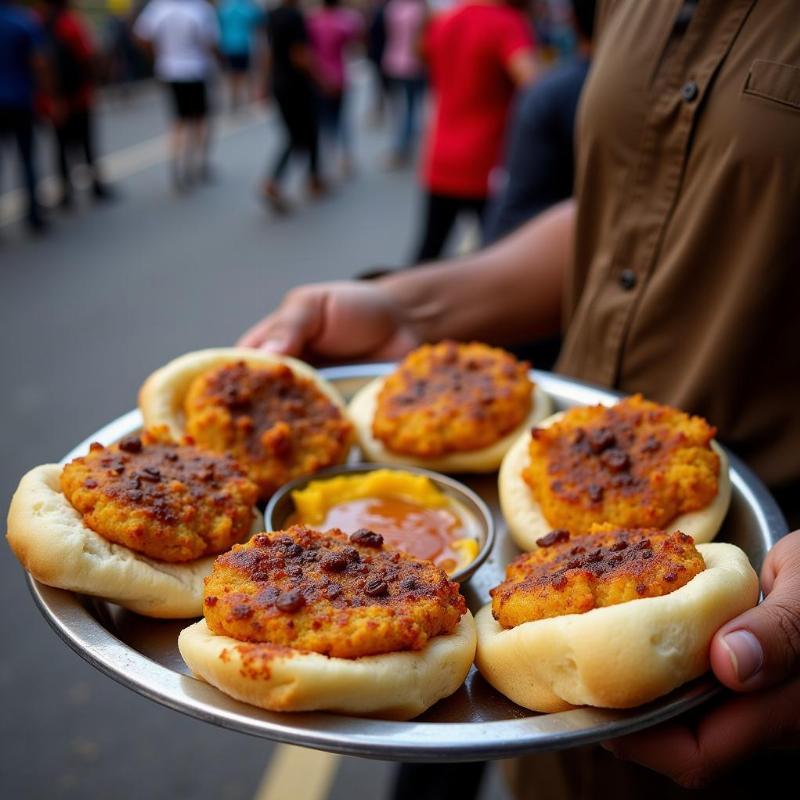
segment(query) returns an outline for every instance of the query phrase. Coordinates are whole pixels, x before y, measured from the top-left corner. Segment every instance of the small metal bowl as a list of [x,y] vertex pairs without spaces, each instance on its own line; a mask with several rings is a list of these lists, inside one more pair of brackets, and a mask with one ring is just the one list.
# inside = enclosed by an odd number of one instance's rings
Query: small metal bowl
[[450,575],[451,579],[463,584],[475,573],[491,552],[495,539],[495,530],[491,511],[485,502],[473,491],[462,483],[442,474],[420,468],[370,463],[344,464],[324,470],[312,475],[299,478],[284,485],[272,496],[265,510],[265,531],[284,530],[287,521],[295,509],[291,493],[306,487],[310,482],[338,476],[362,474],[380,469],[387,469],[425,476],[454,503],[454,510],[460,514],[466,526],[474,533],[479,545],[479,552],[471,563]]

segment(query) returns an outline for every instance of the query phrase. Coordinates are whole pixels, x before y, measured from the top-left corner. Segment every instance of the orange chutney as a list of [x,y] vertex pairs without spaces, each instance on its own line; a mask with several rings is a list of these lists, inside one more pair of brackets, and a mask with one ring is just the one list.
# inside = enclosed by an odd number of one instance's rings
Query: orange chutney
[[[367,481],[365,476],[350,476],[312,482],[307,489],[293,493],[297,510],[286,524],[313,524],[323,530],[337,528],[350,534],[360,529],[368,529],[382,535],[387,545],[423,559],[430,560],[447,572],[452,573],[471,562],[477,554],[478,543],[470,533],[464,520],[444,494],[438,491],[428,479],[398,471],[376,470]],[[324,492],[324,499],[315,496],[312,503],[304,502],[304,493]]]

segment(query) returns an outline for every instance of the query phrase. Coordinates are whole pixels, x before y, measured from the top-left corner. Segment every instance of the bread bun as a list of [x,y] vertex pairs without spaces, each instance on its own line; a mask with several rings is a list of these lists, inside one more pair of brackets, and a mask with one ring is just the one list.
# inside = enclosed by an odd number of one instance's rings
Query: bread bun
[[[523,478],[523,471],[529,464],[529,449],[530,433],[526,430],[511,446],[502,462],[499,473],[499,496],[502,512],[513,541],[524,551],[536,549],[536,541],[555,527],[547,521],[529,486]],[[729,506],[731,494],[728,458],[722,448],[713,439],[710,445],[720,458],[720,464],[717,494],[709,505],[699,510],[680,515],[669,523],[669,530],[679,530],[692,536],[696,543],[709,542],[716,536]],[[564,412],[559,412],[538,423],[539,428],[547,427],[557,422],[564,416]]]
[[[12,550],[25,568],[34,578],[47,585],[104,598],[145,616],[164,618],[187,618],[202,615],[203,580],[212,570],[214,555],[183,563],[171,563],[154,560],[105,539],[85,525],[80,514],[69,502],[60,489],[61,465],[48,464],[34,468],[23,477],[12,499],[8,515],[7,538]],[[254,508],[254,532],[261,528]]]
[[579,613],[536,620],[504,630],[493,617],[490,603],[476,614],[478,641],[476,664],[487,681],[513,702],[538,712],[555,712],[582,705],[625,709],[653,700],[705,672],[709,666],[709,644],[719,627],[758,602],[758,579],[745,554],[732,544],[715,543],[697,546],[707,566],[687,584],[667,595],[640,599]]
[[174,438],[181,438],[185,433],[185,418],[183,406],[186,395],[194,379],[207,371],[224,365],[241,361],[254,366],[267,366],[277,364],[285,364],[299,377],[309,380],[346,415],[346,407],[338,392],[314,369],[300,360],[287,356],[272,355],[250,348],[214,348],[187,353],[174,359],[151,374],[146,380],[139,392],[139,406],[142,412],[145,427],[166,425]]
[[358,391],[349,404],[350,419],[355,426],[359,443],[365,458],[370,461],[399,466],[415,466],[442,472],[458,473],[462,472],[475,473],[492,472],[498,468],[509,448],[519,436],[552,413],[552,400],[538,385],[533,386],[531,410],[528,415],[514,430],[489,446],[472,451],[455,452],[439,457],[427,459],[398,454],[389,450],[372,434],[372,422],[384,378],[376,378]]
[[273,711],[302,711],[323,710],[359,716],[398,720],[407,720],[417,716],[441,699],[456,691],[467,676],[474,657],[476,642],[475,621],[467,611],[452,633],[435,637],[421,650],[395,652],[352,659],[328,657],[320,654],[260,643],[241,642],[228,636],[211,633],[204,619],[181,631],[178,642],[181,655],[194,674],[238,700]]

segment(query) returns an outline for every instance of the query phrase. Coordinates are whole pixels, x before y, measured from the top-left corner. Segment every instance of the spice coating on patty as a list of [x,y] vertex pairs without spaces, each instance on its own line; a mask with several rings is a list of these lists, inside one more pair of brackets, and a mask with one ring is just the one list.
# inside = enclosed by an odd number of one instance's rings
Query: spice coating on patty
[[530,462],[523,475],[549,524],[575,533],[587,531],[593,523],[611,522],[622,527],[665,527],[680,515],[707,507],[717,494],[720,460],[709,444],[717,431],[702,418],[648,401],[637,395],[622,400],[612,407],[596,406],[569,409],[562,418],[547,428],[533,428],[529,448]]
[[298,525],[283,531],[261,534],[217,558],[212,573],[205,581],[204,615],[211,631],[249,642],[267,642],[336,657],[351,658],[404,650],[419,650],[434,636],[451,633],[467,609],[456,583],[449,581],[444,571],[428,562],[385,547],[380,535],[362,529],[348,537],[338,530],[321,533]]
[[505,629],[530,621],[569,614],[583,613],[594,608],[614,605],[636,599],[666,595],[686,584],[706,566],[691,537],[681,532],[668,533],[657,529],[626,529],[606,524],[592,526],[589,534],[573,536],[563,529],[554,531],[538,541],[539,549],[518,556],[507,568],[505,581],[491,591],[493,616]]
[[394,372],[386,378],[380,392],[372,425],[372,434],[393,452],[426,458],[432,458],[455,452],[473,451],[493,444],[521,424],[531,410],[533,385],[528,375],[530,364],[518,361],[506,351],[479,343],[460,344],[450,340],[433,345],[424,345],[408,355]]
[[193,381],[185,398],[186,430],[199,444],[217,452],[230,453],[239,461],[259,488],[261,499],[267,499],[282,485],[297,477],[310,474],[343,461],[348,453],[352,437],[352,426],[339,409],[311,380],[295,375],[288,365],[255,366],[240,361],[207,371]]
[[253,507],[257,499],[257,489],[232,458],[203,451],[188,443],[176,444],[163,431],[153,430],[140,436],[130,436],[109,447],[93,442],[88,455],[76,459],[64,467],[60,481],[63,494],[81,514],[86,525],[104,538],[155,559],[171,562],[182,562],[222,552],[249,533],[253,519]]

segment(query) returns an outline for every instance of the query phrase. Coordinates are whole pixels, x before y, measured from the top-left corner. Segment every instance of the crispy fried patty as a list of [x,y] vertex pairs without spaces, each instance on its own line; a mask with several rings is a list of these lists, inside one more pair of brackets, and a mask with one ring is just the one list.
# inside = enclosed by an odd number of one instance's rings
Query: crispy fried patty
[[287,530],[259,535],[217,558],[212,575],[205,580],[204,615],[211,631],[249,642],[267,642],[337,657],[351,658],[403,650],[420,650],[431,637],[452,632],[467,608],[456,583],[449,581],[444,571],[431,563],[385,547],[381,535],[362,530],[348,537],[338,530],[321,533],[298,525]]
[[710,443],[716,431],[702,418],[645,400],[637,395],[622,400],[612,407],[597,406],[569,409],[562,419],[547,428],[533,428],[530,446],[530,462],[523,475],[549,524],[575,533],[587,531],[593,523],[611,522],[622,527],[665,527],[681,514],[705,508],[717,494],[720,462]]
[[175,444],[161,431],[153,431],[140,436],[129,436],[110,448],[93,442],[88,455],[76,459],[64,467],[60,481],[63,494],[81,514],[86,525],[104,538],[156,559],[172,562],[180,562],[222,552],[249,533],[253,518],[253,506],[257,499],[257,487],[250,481],[232,458],[202,451],[189,444]]
[[583,613],[597,607],[614,605],[639,598],[665,595],[684,585],[706,567],[691,537],[680,532],[669,533],[656,529],[626,529],[607,524],[593,526],[589,534],[573,537],[565,530],[555,530],[538,541],[539,549],[519,556],[508,566],[505,581],[491,591],[493,615],[503,627],[510,628],[528,621],[570,614]]
[[431,458],[455,452],[473,451],[493,444],[520,424],[531,410],[533,385],[528,376],[529,364],[517,361],[510,353],[478,343],[460,344],[449,340],[433,345],[424,345],[408,355],[394,372],[386,378],[380,393],[372,426],[373,435],[394,453]]
[[345,460],[352,438],[352,426],[335,404],[309,380],[295,375],[288,365],[255,366],[241,361],[207,371],[193,381],[185,398],[186,430],[199,444],[217,452],[230,453],[240,462],[259,487],[261,499],[267,499],[282,485],[297,477],[310,474]]

